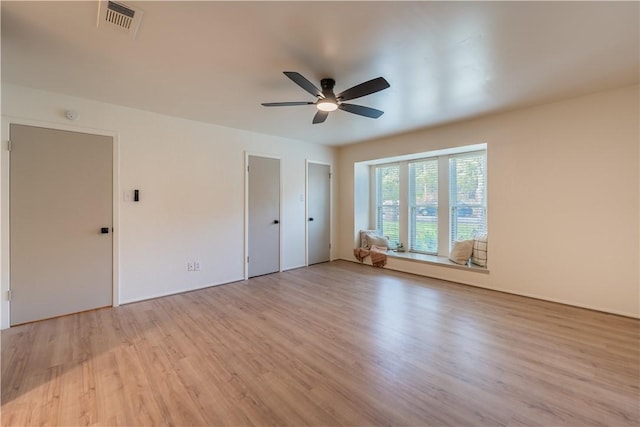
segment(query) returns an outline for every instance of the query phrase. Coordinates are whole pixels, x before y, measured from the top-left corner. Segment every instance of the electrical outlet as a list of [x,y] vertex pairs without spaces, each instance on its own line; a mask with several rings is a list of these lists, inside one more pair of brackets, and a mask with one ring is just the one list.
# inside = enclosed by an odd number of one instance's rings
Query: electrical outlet
[[194,262],[188,262],[187,265],[187,271],[195,271],[194,268],[195,270]]
[[194,271],[201,271],[201,268],[200,261],[194,261]]

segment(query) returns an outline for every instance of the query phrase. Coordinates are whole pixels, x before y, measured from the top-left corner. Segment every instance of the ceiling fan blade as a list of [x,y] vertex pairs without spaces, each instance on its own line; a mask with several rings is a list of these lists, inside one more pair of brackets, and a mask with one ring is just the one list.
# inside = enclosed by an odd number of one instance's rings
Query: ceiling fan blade
[[306,91],[314,96],[319,97],[323,97],[321,90],[319,89],[312,83],[300,74],[296,72],[286,71],[283,73],[298,85]]
[[264,103],[260,104],[266,107],[283,106],[291,106],[306,105],[310,105],[315,103],[313,102],[306,102],[302,101],[304,102],[282,102]]
[[345,101],[361,97],[372,94],[390,87],[389,83],[382,77],[379,77],[360,84],[346,90],[337,95],[336,98],[342,101]]
[[384,112],[380,110],[375,109],[368,107],[358,105],[341,103],[338,108],[345,111],[355,114],[371,118],[377,118],[384,114]]
[[328,116],[329,112],[325,111],[318,110],[313,119],[313,124],[316,124],[324,122]]

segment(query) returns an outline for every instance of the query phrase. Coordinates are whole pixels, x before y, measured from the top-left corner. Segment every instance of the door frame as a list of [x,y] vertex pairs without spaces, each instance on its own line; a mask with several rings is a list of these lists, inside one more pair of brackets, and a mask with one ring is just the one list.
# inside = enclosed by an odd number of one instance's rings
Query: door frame
[[103,136],[111,137],[113,145],[112,170],[112,216],[113,220],[112,245],[112,307],[119,306],[120,283],[119,278],[119,214],[120,210],[119,187],[119,133],[114,131],[44,121],[19,118],[8,116],[2,116],[2,146],[0,150],[0,180],[1,184],[0,193],[1,208],[0,213],[0,300],[0,329],[6,329],[10,327],[10,309],[9,292],[11,288],[10,279],[10,199],[9,195],[10,183],[10,152],[7,147],[10,139],[10,125],[14,124]]
[[330,248],[330,261],[334,261],[333,252],[333,213],[332,208],[333,186],[333,165],[328,162],[305,159],[305,216],[304,220],[305,226],[305,266],[309,266],[308,256],[309,252],[308,245],[309,240],[308,235],[308,227],[309,209],[308,205],[309,195],[309,164],[317,164],[329,167],[330,178],[329,185],[329,226],[330,234],[329,238]]
[[282,158],[279,156],[250,151],[245,150],[244,169],[244,244],[243,260],[244,270],[244,280],[248,280],[249,272],[249,268],[247,260],[249,252],[249,169],[249,156],[268,158],[271,159],[277,159],[279,162],[279,195],[278,214],[280,223],[278,240],[279,242],[279,260],[278,271],[282,273],[282,256],[283,252],[282,231],[283,226],[282,217],[283,207],[282,203],[283,187],[283,177]]

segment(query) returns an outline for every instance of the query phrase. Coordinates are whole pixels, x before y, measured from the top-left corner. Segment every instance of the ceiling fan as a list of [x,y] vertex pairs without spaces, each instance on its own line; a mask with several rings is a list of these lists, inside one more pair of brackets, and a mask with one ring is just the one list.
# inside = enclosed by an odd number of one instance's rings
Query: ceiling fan
[[314,84],[297,72],[285,71],[284,74],[309,93],[318,99],[314,102],[286,102],[262,103],[264,107],[284,106],[315,105],[318,110],[313,119],[312,123],[316,124],[324,122],[328,116],[329,112],[334,111],[338,109],[366,117],[373,118],[378,118],[385,112],[372,108],[343,102],[378,92],[390,87],[389,83],[382,77],[373,79],[350,88],[336,95],[332,92],[336,81],[330,78],[322,79],[321,84],[322,90],[318,89]]

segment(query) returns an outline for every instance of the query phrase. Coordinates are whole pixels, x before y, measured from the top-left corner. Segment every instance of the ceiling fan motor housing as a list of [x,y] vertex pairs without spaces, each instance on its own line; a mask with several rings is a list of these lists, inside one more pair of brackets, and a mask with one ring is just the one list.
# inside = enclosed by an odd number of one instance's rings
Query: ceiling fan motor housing
[[335,96],[333,92],[333,89],[335,85],[335,80],[330,78],[326,78],[321,80],[322,93],[326,98],[335,99]]

